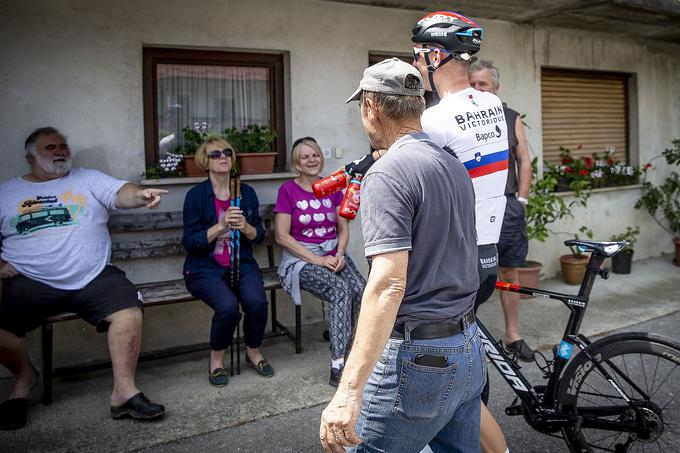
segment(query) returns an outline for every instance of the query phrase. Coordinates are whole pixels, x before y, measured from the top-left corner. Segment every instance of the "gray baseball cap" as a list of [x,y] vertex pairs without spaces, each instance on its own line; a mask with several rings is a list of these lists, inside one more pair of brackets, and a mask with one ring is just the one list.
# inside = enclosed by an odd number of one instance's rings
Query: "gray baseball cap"
[[424,87],[421,75],[417,69],[411,65],[397,58],[390,58],[375,64],[365,69],[358,89],[347,99],[346,103],[360,99],[362,91],[375,92],[393,95],[410,96],[422,96],[424,93]]

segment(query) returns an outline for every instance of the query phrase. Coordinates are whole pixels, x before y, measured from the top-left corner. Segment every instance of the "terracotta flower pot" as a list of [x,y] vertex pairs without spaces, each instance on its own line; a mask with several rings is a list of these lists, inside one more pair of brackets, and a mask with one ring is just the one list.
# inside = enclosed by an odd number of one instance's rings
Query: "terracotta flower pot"
[[680,266],[680,237],[676,237],[672,239],[675,245],[675,257],[673,262],[675,266]]
[[568,284],[575,285],[580,284],[585,273],[587,263],[590,257],[586,255],[574,255],[570,254],[568,255],[564,255],[560,257],[560,262],[564,281]]
[[[542,268],[542,264],[535,261],[526,261],[524,266],[518,268],[519,284],[523,287],[538,288],[540,284],[540,271]],[[520,299],[525,299],[534,298],[535,296],[520,294]]]
[[187,177],[199,177],[206,176],[206,171],[198,167],[195,162],[194,156],[184,156],[184,165],[185,173]]
[[238,153],[237,156],[241,175],[242,174],[254,174],[273,173],[276,159],[277,153],[270,152],[268,153]]

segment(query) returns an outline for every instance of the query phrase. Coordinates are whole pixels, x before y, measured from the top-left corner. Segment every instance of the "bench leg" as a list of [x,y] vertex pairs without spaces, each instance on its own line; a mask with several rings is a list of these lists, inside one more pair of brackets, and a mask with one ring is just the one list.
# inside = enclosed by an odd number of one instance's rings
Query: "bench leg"
[[302,345],[301,322],[301,305],[295,305],[295,340],[296,354],[300,354],[302,351]]
[[240,349],[240,340],[241,336],[240,331],[240,321],[237,325],[236,334],[237,332],[236,343],[236,374],[239,375],[241,374],[240,363],[240,358],[241,354]]
[[53,351],[53,327],[52,323],[43,323],[41,332],[42,336],[42,348],[43,370],[43,396],[42,401],[45,406],[52,403],[52,379],[53,365],[52,361]]
[[277,331],[278,327],[277,326],[278,322],[277,318],[276,297],[276,290],[271,290],[270,293],[271,318],[271,323],[272,331],[273,335]]

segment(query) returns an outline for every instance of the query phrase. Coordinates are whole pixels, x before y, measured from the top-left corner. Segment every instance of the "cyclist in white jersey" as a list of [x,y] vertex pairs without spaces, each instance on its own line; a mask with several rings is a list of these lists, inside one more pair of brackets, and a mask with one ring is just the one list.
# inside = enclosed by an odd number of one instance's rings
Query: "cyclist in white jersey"
[[[470,86],[467,72],[471,56],[479,51],[483,37],[483,29],[467,17],[447,11],[438,11],[425,16],[418,21],[412,31],[414,59],[413,64],[423,75],[426,90],[431,90],[441,99],[438,104],[425,110],[421,120],[423,129],[436,144],[454,154],[463,162],[473,182],[476,202],[476,227],[478,236],[480,287],[476,296],[476,306],[488,299],[494,290],[497,276],[497,243],[500,235],[506,203],[505,190],[508,168],[508,136],[502,104],[499,98],[491,93],[477,91]],[[502,452],[507,450],[503,434],[493,417],[482,403],[480,431],[482,451],[487,452]]]

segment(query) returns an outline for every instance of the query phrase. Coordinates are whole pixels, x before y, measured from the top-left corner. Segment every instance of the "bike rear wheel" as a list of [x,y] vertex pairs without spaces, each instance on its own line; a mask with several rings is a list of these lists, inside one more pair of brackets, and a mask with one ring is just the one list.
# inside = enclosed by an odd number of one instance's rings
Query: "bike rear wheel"
[[623,333],[604,338],[590,345],[587,350],[594,359],[608,372],[615,383],[631,400],[630,405],[605,378],[603,374],[584,353],[579,353],[569,365],[562,376],[558,398],[560,411],[576,417],[574,425],[563,429],[564,437],[571,451],[576,453],[595,452],[660,452],[677,451],[680,440],[680,343],[664,337],[646,333]]

